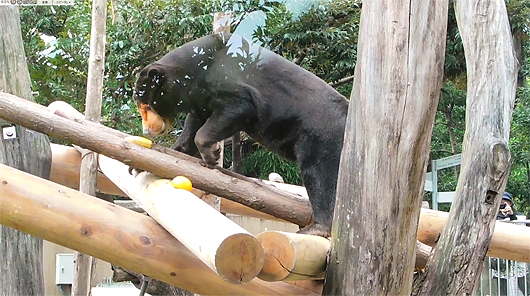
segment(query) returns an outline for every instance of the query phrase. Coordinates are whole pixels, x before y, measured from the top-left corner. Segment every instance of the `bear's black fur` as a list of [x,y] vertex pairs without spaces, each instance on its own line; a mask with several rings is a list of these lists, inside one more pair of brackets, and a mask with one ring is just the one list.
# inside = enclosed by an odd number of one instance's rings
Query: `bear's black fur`
[[[214,166],[219,156],[217,143],[242,130],[264,146],[285,158],[298,163],[303,181],[308,193],[314,215],[314,223],[301,230],[302,233],[330,236],[339,164],[347,115],[348,101],[325,82],[313,74],[268,50],[249,43],[237,35],[221,34],[207,36],[188,43],[172,51],[156,62],[149,65],[142,70],[136,84],[135,99],[140,108],[145,108],[161,116],[165,121],[174,120],[179,113],[187,113],[184,130],[172,148],[193,155],[200,155],[207,166]],[[144,133],[154,135],[162,131],[144,127]],[[169,128],[167,123],[163,129]]]

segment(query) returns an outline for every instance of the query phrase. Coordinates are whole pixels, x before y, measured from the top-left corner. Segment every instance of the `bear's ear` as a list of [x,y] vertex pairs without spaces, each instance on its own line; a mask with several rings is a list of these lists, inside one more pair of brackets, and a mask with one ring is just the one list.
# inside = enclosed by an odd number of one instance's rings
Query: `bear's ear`
[[157,68],[154,67],[150,69],[147,74],[148,78],[153,81],[155,85],[163,85],[165,81],[165,76],[163,70],[157,67]]

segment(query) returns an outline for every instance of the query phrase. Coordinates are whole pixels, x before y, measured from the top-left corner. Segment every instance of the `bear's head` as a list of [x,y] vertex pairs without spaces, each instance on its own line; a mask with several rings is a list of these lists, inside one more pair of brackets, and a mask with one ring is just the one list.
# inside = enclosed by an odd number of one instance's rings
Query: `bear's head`
[[170,128],[177,114],[175,109],[171,86],[169,82],[168,77],[171,71],[166,66],[154,63],[149,65],[142,70],[136,82],[135,92],[133,96],[138,108],[139,113],[141,114],[142,120],[143,133],[148,136],[155,136],[164,132]]

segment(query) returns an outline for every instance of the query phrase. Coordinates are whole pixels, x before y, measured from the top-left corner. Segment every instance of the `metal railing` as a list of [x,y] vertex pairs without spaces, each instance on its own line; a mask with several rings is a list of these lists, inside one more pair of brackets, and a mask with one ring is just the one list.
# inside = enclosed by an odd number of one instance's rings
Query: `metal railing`
[[530,296],[530,263],[519,262],[491,257],[487,257],[484,263],[479,288],[477,294],[479,296],[496,295],[519,296]]

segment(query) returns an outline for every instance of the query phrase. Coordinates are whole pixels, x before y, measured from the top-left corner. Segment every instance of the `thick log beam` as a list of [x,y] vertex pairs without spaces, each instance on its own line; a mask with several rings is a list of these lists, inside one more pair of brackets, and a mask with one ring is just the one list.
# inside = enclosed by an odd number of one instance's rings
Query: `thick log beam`
[[[500,222],[496,222],[495,231],[487,254],[489,256],[530,263],[530,245],[526,242],[530,241],[530,228],[518,225],[511,225],[507,223]],[[51,180],[60,184],[77,189],[77,183],[66,175],[78,176],[80,154],[73,148],[52,144],[53,162],[52,167]],[[419,222],[417,236],[419,241],[431,247],[435,245],[437,240],[447,221],[448,213],[444,212],[427,209],[422,209]],[[226,199],[222,199],[221,208],[222,212],[254,217],[268,220],[275,219],[271,216],[251,209],[238,203]],[[118,192],[122,195],[126,195],[102,174],[101,176],[100,189],[109,193]],[[301,197],[307,199],[307,195],[304,191],[304,187],[278,183],[273,186],[281,186],[281,189],[295,193]],[[192,192],[199,195],[205,193],[194,189]],[[61,153],[65,152],[67,155],[59,156],[56,152]]]
[[145,172],[133,175],[128,173],[128,166],[116,160],[100,155],[99,164],[100,170],[133,199],[153,218],[215,272],[228,282],[238,284],[242,282],[248,282],[258,275],[263,266],[264,258],[263,248],[258,240],[247,231],[201,200],[189,191],[174,188],[168,179],[162,179],[151,173]]
[[128,165],[147,171],[152,172],[163,178],[172,178],[178,175],[184,175],[190,179],[196,188],[240,203],[259,211],[272,215],[301,226],[305,226],[311,221],[312,213],[308,200],[267,185],[221,168],[209,169],[198,164],[198,159],[192,157],[165,147],[155,146],[152,150],[127,142],[123,138],[128,135],[89,121],[79,119],[73,120],[66,119],[51,113],[45,107],[24,100],[12,95],[0,92],[0,117],[12,122],[69,142],[118,160]]
[[4,165],[0,165],[0,223],[2,224],[98,258],[108,262],[202,295],[316,295],[318,294],[297,286],[284,283],[270,283],[255,279],[248,283],[232,284],[225,281],[215,273],[173,237],[152,218],[120,207],[96,198],[23,172]]
[[[81,161],[81,154],[73,147],[56,144],[51,144],[52,156],[52,165],[50,175],[50,181],[57,183],[70,188],[78,190],[79,186]],[[122,196],[127,196],[102,173],[98,173],[97,182],[99,192],[107,194]]]
[[[487,256],[500,258],[517,261],[530,263],[530,227],[526,227],[522,225],[514,225],[500,221],[495,221],[494,232],[488,249]],[[449,217],[449,213],[427,209],[421,209],[421,213],[418,228],[418,240],[423,243],[431,247],[435,246],[439,238],[447,223]]]
[[[263,280],[270,281],[291,281],[309,279],[322,279],[325,273],[326,262],[331,243],[326,239],[320,237],[275,231],[266,231],[256,236],[262,244],[265,252],[265,261],[264,266],[258,277]],[[512,225],[498,221],[496,226],[496,230],[487,256],[489,256],[512,260],[530,263],[530,228],[519,225]],[[420,270],[425,268],[429,256],[438,236],[443,229],[447,221],[448,213],[426,209],[422,209],[419,222],[418,239],[416,243],[416,258],[415,269]]]

